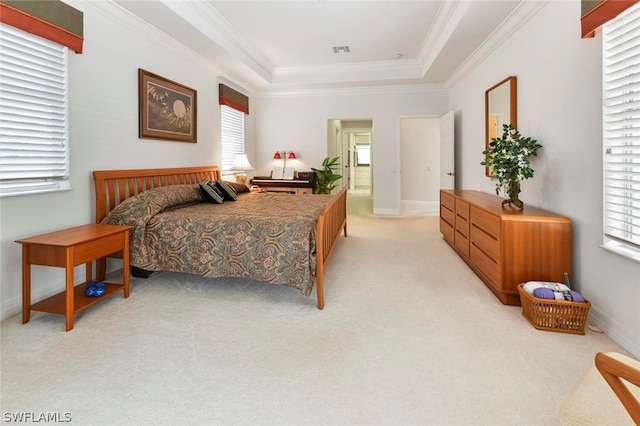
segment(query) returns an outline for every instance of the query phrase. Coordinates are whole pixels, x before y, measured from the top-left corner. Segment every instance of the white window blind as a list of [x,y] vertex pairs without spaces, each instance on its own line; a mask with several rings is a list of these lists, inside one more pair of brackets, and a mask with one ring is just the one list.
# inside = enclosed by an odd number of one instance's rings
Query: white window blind
[[221,143],[222,147],[221,166],[223,171],[229,171],[233,165],[237,154],[244,153],[244,113],[235,109],[221,104]]
[[640,7],[634,6],[603,26],[603,104],[604,184],[604,209],[605,247],[640,260]]
[[67,82],[68,48],[4,24],[0,24],[0,196],[69,189],[69,163],[67,111]]

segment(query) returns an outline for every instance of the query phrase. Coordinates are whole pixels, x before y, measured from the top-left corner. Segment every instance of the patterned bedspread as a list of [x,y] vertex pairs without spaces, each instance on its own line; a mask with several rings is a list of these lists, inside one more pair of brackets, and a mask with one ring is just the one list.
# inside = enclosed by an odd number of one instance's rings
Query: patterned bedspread
[[241,277],[299,288],[304,295],[309,296],[314,285],[316,264],[315,247],[315,236],[317,221],[321,210],[330,199],[331,195],[296,195],[273,193],[239,193],[237,201],[226,201],[222,204],[206,203],[197,185],[176,185],[149,190],[126,200],[109,213],[101,223],[132,225],[130,248],[130,261],[132,266],[152,271],[175,271],[210,277]]

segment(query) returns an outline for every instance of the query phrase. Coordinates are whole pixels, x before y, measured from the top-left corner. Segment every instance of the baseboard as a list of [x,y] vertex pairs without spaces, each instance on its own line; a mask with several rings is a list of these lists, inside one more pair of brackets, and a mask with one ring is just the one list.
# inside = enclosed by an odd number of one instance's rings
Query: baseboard
[[633,333],[625,327],[620,325],[604,314],[592,305],[592,306],[589,312],[588,325],[592,325],[595,326],[601,330],[610,338],[631,353],[636,359],[640,359],[640,336]]
[[386,209],[374,208],[373,212],[375,215],[398,216],[439,216],[439,202],[437,201],[402,200],[400,211],[397,209]]
[[400,213],[397,209],[386,209],[374,208],[373,211],[374,215],[375,215],[397,216],[401,214]]
[[402,216],[439,216],[439,206],[440,206],[438,201],[429,201],[407,200],[401,200],[401,206]]

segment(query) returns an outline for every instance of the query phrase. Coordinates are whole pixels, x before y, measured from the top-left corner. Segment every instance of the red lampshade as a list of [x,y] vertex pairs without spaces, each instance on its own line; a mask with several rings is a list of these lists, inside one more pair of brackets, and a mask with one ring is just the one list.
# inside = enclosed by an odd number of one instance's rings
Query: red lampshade
[[288,158],[289,159],[296,159],[296,156],[294,152],[293,151],[289,153]]
[[282,159],[280,152],[276,152],[273,157],[273,159],[278,160]]

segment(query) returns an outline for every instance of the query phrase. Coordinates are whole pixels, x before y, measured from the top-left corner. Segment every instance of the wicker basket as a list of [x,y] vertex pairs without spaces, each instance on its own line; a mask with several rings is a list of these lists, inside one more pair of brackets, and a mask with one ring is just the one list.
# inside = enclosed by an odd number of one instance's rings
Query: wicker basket
[[585,302],[577,302],[557,300],[542,299],[534,297],[525,291],[521,285],[518,285],[518,290],[523,311],[522,314],[536,329],[583,335],[591,303],[585,299]]

